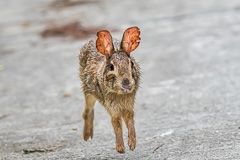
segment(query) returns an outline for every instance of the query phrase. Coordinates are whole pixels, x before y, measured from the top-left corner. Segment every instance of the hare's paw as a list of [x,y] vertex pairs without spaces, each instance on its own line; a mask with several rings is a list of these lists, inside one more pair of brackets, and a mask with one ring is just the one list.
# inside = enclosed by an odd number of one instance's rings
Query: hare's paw
[[117,144],[116,147],[116,151],[120,153],[125,153],[124,145],[122,144]]
[[128,143],[130,150],[134,151],[133,150],[135,149],[136,145],[136,138],[134,137],[129,137],[128,142]]
[[83,134],[83,139],[86,141],[91,137],[92,140],[93,134],[93,125],[86,124],[84,125]]

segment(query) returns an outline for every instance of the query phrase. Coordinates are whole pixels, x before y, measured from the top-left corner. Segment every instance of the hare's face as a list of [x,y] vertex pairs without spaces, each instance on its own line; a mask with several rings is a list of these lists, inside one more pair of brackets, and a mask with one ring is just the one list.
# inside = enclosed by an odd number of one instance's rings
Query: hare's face
[[104,69],[104,83],[106,87],[106,89],[110,92],[114,92],[119,94],[123,94],[130,93],[134,91],[135,91],[138,86],[140,74],[139,71],[140,70],[137,64],[134,60],[135,59],[131,58],[130,53],[135,50],[138,46],[141,38],[139,37],[140,33],[140,31],[138,27],[132,27],[125,30],[121,43],[119,47],[114,49],[114,46],[112,41],[112,37],[109,31],[105,30],[102,30],[97,33],[98,38],[96,42],[96,47],[99,53],[100,53],[106,57],[106,65]]
[[105,76],[105,81],[107,88],[110,92],[116,92],[119,94],[131,93],[134,90],[138,80],[136,71],[136,67],[138,67],[135,61],[128,56],[125,52],[116,52],[112,54],[112,56],[106,61]]

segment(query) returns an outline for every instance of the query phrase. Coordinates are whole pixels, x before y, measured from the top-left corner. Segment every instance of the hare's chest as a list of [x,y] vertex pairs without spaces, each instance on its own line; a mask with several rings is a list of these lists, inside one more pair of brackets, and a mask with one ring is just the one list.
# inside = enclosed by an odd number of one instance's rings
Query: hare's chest
[[109,113],[112,114],[118,114],[126,110],[133,110],[134,106],[134,95],[123,96],[121,95],[112,95],[108,97],[106,97],[106,98],[104,106]]

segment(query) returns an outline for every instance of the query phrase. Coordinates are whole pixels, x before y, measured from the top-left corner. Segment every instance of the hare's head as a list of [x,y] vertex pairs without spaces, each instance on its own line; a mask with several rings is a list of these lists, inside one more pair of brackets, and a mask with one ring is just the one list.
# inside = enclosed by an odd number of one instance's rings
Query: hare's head
[[104,70],[104,84],[109,92],[115,92],[119,94],[131,93],[133,91],[137,88],[139,84],[140,74],[140,69],[138,65],[135,61],[130,55],[131,52],[137,48],[140,42],[140,31],[138,27],[133,27],[129,28],[124,32],[120,47],[121,48],[114,48],[111,35],[108,31],[104,30],[98,32],[97,34],[98,38],[96,42],[96,46],[98,51],[106,57],[106,62]]

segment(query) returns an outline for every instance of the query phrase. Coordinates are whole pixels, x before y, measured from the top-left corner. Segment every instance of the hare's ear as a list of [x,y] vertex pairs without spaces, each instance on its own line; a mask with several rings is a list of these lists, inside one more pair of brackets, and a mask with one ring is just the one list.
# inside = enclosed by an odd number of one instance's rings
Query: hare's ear
[[111,34],[108,32],[110,31],[102,30],[97,33],[98,38],[96,42],[96,47],[98,51],[102,54],[106,56],[107,60],[109,58],[113,50],[113,46]]
[[140,29],[137,27],[133,27],[126,29],[123,35],[122,42],[121,41],[121,46],[122,50],[126,52],[126,53],[130,55],[131,52],[135,50],[138,46],[140,42],[141,37],[140,39],[139,35],[140,37]]

